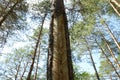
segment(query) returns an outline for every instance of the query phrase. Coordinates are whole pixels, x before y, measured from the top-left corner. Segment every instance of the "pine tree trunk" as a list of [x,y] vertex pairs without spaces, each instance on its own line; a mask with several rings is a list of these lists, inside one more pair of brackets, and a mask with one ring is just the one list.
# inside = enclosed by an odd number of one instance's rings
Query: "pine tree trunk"
[[101,80],[100,79],[96,66],[95,63],[93,59],[92,53],[88,45],[89,45],[86,39],[85,40],[87,49],[88,49],[91,61],[92,61],[93,68],[94,68],[97,79],[97,80]]
[[43,16],[42,24],[40,28],[38,37],[35,47],[33,55],[32,62],[30,66],[30,69],[28,73],[27,80],[31,80],[30,77],[31,79],[31,75],[33,70],[36,57],[37,51],[40,41],[43,28],[43,25],[47,14],[45,12],[44,18]]
[[20,71],[21,64],[23,59],[23,55],[20,61],[19,60],[19,65],[17,67],[17,71],[15,75],[15,80],[17,80],[19,71]]
[[[39,50],[38,50],[38,55],[37,55],[36,71],[35,71],[34,80],[37,80],[38,64],[39,64],[39,57],[40,57],[40,45],[39,45],[39,48],[38,48]],[[40,43],[41,44],[41,43]]]
[[20,80],[24,80],[22,79],[27,69],[28,65],[29,62],[27,62],[25,66],[24,64],[24,70],[20,78]]
[[108,57],[101,46],[99,44],[96,39],[95,41],[102,52],[105,56],[108,62],[112,67],[115,72],[120,79],[120,76],[113,64]]
[[[110,35],[114,41],[120,51],[120,47],[119,43],[110,29],[108,25],[104,20],[102,24],[107,28],[107,29]],[[101,19],[101,17],[98,13],[98,17],[100,17]]]
[[120,51],[120,46],[117,40],[111,31],[109,27],[106,23],[105,21],[104,24],[108,30],[111,36],[118,48]]
[[67,19],[65,11],[64,6],[63,0],[52,0],[52,17],[50,27],[50,32],[49,47],[48,54],[47,71],[47,80],[74,80],[73,73],[72,61],[71,56],[70,46],[69,35],[68,30]]
[[[114,11],[118,14],[119,17],[120,15],[120,13],[118,7],[117,9],[118,6],[120,8],[120,3],[115,0],[109,0],[109,2]],[[115,4],[117,6],[117,7],[116,6],[115,8]]]
[[120,65],[116,57],[115,56],[115,55],[112,50],[110,46],[104,37],[103,35],[103,40],[104,40],[107,47],[115,63],[119,69],[120,71]]

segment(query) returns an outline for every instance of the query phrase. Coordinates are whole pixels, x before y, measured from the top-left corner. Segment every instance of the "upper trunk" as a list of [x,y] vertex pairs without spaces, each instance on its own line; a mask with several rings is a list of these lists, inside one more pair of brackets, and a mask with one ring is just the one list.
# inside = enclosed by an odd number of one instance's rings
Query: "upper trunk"
[[52,5],[52,18],[50,28],[50,35],[48,57],[48,62],[47,67],[48,65],[47,76],[47,80],[73,80],[73,70],[71,56],[70,45],[68,31],[67,20],[64,8],[63,0],[53,0]]
[[2,17],[0,17],[0,28],[2,24],[6,19],[7,19],[8,15],[12,14],[11,13],[19,2],[17,1],[7,13]]

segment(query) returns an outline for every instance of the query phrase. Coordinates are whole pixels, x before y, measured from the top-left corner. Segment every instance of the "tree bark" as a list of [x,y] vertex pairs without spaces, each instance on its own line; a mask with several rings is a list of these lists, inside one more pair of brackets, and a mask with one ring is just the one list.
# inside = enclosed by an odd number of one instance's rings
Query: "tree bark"
[[47,80],[74,80],[73,73],[73,69],[71,55],[70,45],[69,36],[68,30],[67,19],[65,11],[64,6],[63,0],[52,0],[52,8],[51,6],[52,12],[52,17],[50,27],[50,33],[49,37],[50,35],[49,44],[48,54],[47,71]]

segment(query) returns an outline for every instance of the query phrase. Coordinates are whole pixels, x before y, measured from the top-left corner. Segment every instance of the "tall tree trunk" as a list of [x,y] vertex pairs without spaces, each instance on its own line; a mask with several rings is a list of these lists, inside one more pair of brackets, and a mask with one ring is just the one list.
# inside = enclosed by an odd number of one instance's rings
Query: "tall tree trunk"
[[[110,34],[110,35],[114,41],[120,51],[120,46],[117,40],[110,29],[108,25],[104,20],[102,24],[107,28],[107,29]],[[101,18],[101,16],[99,14],[98,16]]]
[[119,15],[117,16],[120,16],[120,12],[119,11],[115,6],[115,5],[120,8],[120,3],[118,1],[114,0],[109,0],[109,2],[114,11]]
[[112,50],[110,46],[102,34],[103,40],[104,42],[105,40],[105,43],[113,59],[115,63],[119,69],[120,71],[120,65],[116,57],[115,56],[115,55]]
[[27,78],[27,80],[32,80],[30,79],[32,72],[32,71],[34,67],[35,60],[37,51],[41,37],[42,32],[43,28],[43,25],[47,14],[45,12],[44,18],[43,16],[42,24],[40,28],[38,37],[34,51],[32,61],[29,72]]
[[24,66],[24,70],[20,78],[20,80],[24,80],[22,79],[27,69],[28,65],[29,62],[27,62]]
[[15,75],[15,80],[17,80],[18,74],[20,70],[21,64],[23,59],[23,55],[20,61],[19,60],[19,65],[18,65],[16,74]]
[[104,54],[108,62],[112,67],[115,72],[120,79],[120,76],[113,64],[108,57],[101,46],[99,44],[95,38],[95,41],[102,52],[102,54]]
[[86,46],[89,52],[90,58],[92,62],[93,68],[94,68],[97,79],[100,80],[100,78],[97,70],[96,67],[95,63],[93,59],[92,53],[88,45],[89,45],[86,39],[84,39],[86,43]]
[[63,0],[52,0],[52,17],[50,27],[50,33],[49,37],[50,35],[49,44],[48,56],[47,67],[47,80],[74,80],[73,73],[73,69],[71,55],[70,45],[69,36],[68,30],[67,19],[65,11],[64,6]]
[[37,78],[38,67],[40,54],[40,44],[38,50],[39,48],[37,58],[36,70],[35,73],[34,80],[38,79]]
[[0,17],[0,28],[2,24],[12,12],[16,6],[19,2],[20,1],[17,1],[6,14],[2,17]]

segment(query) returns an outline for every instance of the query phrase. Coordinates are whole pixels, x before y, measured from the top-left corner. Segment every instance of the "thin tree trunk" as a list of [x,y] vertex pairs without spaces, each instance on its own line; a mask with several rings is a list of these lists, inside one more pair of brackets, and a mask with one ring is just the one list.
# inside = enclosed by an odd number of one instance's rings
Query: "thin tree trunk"
[[23,61],[23,56],[19,62],[19,66],[18,64],[16,75],[15,73],[15,80],[17,80],[18,74],[20,70],[22,59]]
[[24,70],[21,76],[20,80],[24,80],[22,79],[25,73],[28,66],[28,61],[24,67]]
[[40,54],[40,44],[39,47],[37,59],[36,71],[35,72],[34,80],[38,79],[37,78],[38,66]]
[[97,70],[96,67],[95,63],[93,59],[92,53],[88,45],[89,45],[86,39],[84,37],[85,43],[86,41],[86,46],[89,52],[90,58],[92,62],[93,68],[94,68],[97,79],[100,80],[100,78]]
[[[105,26],[110,34],[110,35],[114,41],[120,51],[120,46],[117,40],[111,31],[108,25],[105,21],[103,21],[103,25],[105,25]],[[99,14],[98,16],[101,18],[101,16]]]
[[42,21],[42,25],[41,25],[38,37],[34,51],[32,61],[29,72],[27,78],[27,80],[32,80],[30,79],[32,72],[32,71],[34,67],[35,60],[37,51],[37,47],[38,48],[41,37],[41,34],[43,29],[43,25],[47,14],[45,14]]
[[114,11],[118,14],[119,17],[120,15],[119,9],[118,11],[117,8],[112,4],[115,3],[119,8],[120,6],[120,4],[115,0],[114,1],[112,0],[113,1],[109,0],[109,2]]
[[115,72],[120,79],[120,76],[116,69],[106,54],[103,49],[99,44],[95,38],[95,41],[102,52],[105,56],[108,62],[112,67]]
[[113,3],[118,7],[120,7],[120,2],[119,2],[116,0],[108,0],[112,3]]
[[17,73],[15,75],[15,80],[17,80],[18,74],[20,69],[21,63],[22,62],[20,62],[17,69]]
[[0,28],[2,24],[12,12],[16,6],[19,2],[17,1],[12,7],[4,16],[0,18]]
[[68,30],[67,19],[65,11],[64,6],[63,0],[52,0],[52,8],[51,8],[53,12],[52,13],[52,17],[50,27],[50,33],[49,37],[50,35],[49,44],[48,57],[47,66],[47,80],[74,80],[73,73],[73,69],[71,55],[70,45],[69,36]]
[[118,66],[118,67],[120,71],[120,64],[119,63],[112,50],[110,47],[110,46],[102,34],[103,40],[104,42],[105,40],[105,43],[113,59],[117,66]]

